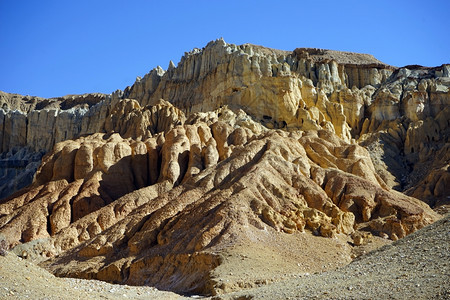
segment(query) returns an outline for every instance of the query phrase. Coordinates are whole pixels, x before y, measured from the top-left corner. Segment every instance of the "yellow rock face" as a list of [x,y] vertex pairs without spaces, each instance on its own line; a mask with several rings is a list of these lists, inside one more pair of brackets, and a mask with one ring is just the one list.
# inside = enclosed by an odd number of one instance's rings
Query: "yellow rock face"
[[[66,276],[78,276],[134,284],[144,284],[144,280],[158,286],[170,283],[156,276],[151,279],[138,275],[164,271],[168,279],[173,276],[204,278],[219,263],[218,258],[204,253],[207,249],[224,247],[238,236],[242,239],[251,239],[255,231],[267,231],[274,234],[302,232],[306,231],[324,237],[352,234],[358,226],[369,226],[374,232],[386,234],[395,240],[435,220],[438,216],[417,200],[388,190],[376,173],[368,152],[360,146],[347,143],[329,130],[295,131],[269,130],[258,132],[237,125],[246,117],[223,108],[211,114],[212,122],[194,122],[190,125],[178,126],[147,139],[136,141],[130,138],[124,139],[117,132],[111,135],[97,134],[57,144],[53,152],[47,156],[37,174],[34,186],[0,206],[2,213],[2,232],[12,244],[48,237],[43,247],[53,254],[71,255],[73,247],[83,259],[75,265],[64,267],[55,260],[53,272]],[[204,286],[196,286],[189,280],[172,287],[177,290],[193,290],[212,292]],[[190,269],[187,265],[200,263],[207,258],[212,261],[197,270]],[[108,257],[108,263],[99,263],[98,256]],[[131,256],[116,256],[117,249]],[[156,250],[142,256],[149,249],[157,246]],[[123,278],[123,270],[128,270],[129,276]],[[180,268],[166,269],[175,263]],[[138,254],[142,259],[132,260]]]
[[12,246],[33,247],[48,256],[60,255],[46,262],[46,266],[57,275],[99,279],[118,283],[145,284],[182,292],[213,294],[232,288],[221,279],[214,278],[212,270],[226,264],[228,254],[247,245],[263,249],[264,255],[251,257],[267,265],[266,256],[273,246],[287,256],[286,241],[295,241],[289,248],[315,249],[315,244],[302,245],[313,238],[337,250],[328,256],[347,262],[350,244],[363,246],[374,235],[396,240],[438,219],[439,215],[429,207],[448,203],[449,178],[450,70],[447,65],[435,68],[408,67],[399,69],[381,63],[370,55],[302,48],[289,52],[249,45],[235,46],[219,40],[185,54],[177,67],[172,62],[166,72],[160,66],[138,80],[133,86],[109,95],[68,96],[58,99],[31,99],[26,105],[16,96],[0,93],[0,101],[23,111],[0,110],[1,145],[6,168],[38,151],[46,152],[30,186],[0,201],[0,232]]

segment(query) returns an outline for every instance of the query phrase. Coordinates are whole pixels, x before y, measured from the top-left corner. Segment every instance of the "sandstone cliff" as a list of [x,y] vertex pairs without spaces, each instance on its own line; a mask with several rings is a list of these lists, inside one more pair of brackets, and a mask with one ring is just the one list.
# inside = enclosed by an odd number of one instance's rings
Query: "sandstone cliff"
[[[57,144],[51,154],[46,156],[33,185],[22,193],[0,205],[2,234],[6,235],[12,244],[47,238],[40,246],[46,256],[60,255],[49,268],[56,274],[63,276],[78,276],[131,284],[149,284],[181,292],[215,293],[223,288],[209,278],[211,270],[221,263],[221,257],[213,253],[231,243],[250,240],[261,231],[274,234],[278,232],[291,233],[307,231],[325,237],[354,234],[355,230],[364,229],[395,239],[401,238],[437,219],[437,215],[424,203],[388,189],[376,173],[368,152],[360,146],[349,144],[328,131],[269,131],[253,121],[243,112],[236,114],[225,108],[209,114],[209,118],[198,121],[199,113],[188,122],[142,140],[122,137],[116,133],[109,136],[97,134]],[[123,101],[117,105],[124,108],[124,103],[138,105],[132,101]],[[68,257],[77,264],[65,264]],[[179,278],[173,283],[170,278]]]
[[[397,68],[382,63],[369,55],[300,47],[291,53],[247,44],[238,46],[219,40],[185,54],[177,66],[171,62],[167,70],[158,67],[126,89],[109,95],[93,94],[46,99],[0,93],[3,108],[0,112],[0,143],[4,168],[2,196],[27,185],[38,167],[31,185],[0,201],[0,232],[17,251],[35,252],[46,257],[59,256],[45,263],[57,275],[99,279],[120,283],[147,284],[181,292],[219,293],[233,288],[212,272],[226,265],[228,251],[239,245],[257,247],[277,241],[280,246],[301,234],[335,238],[340,241],[329,256],[345,254],[342,263],[350,258],[347,241],[356,246],[371,240],[370,234],[396,240],[438,219],[438,215],[430,208],[449,203],[449,185],[450,65],[431,68],[412,66]],[[254,283],[267,278],[254,278]],[[250,254],[250,261],[259,259]],[[335,239],[327,239],[328,246]]]
[[[194,112],[208,112],[226,104],[232,109],[241,109],[267,128],[283,128],[287,130],[325,129],[334,132],[347,141],[354,139],[366,147],[378,148],[373,155],[379,173],[389,186],[402,190],[417,184],[416,175],[410,176],[419,157],[433,157],[431,152],[440,150],[447,142],[449,91],[449,65],[433,68],[411,66],[396,68],[382,63],[370,55],[318,49],[299,48],[292,52],[276,50],[248,44],[237,46],[219,40],[209,43],[204,49],[195,49],[183,56],[176,67],[171,61],[166,71],[159,67],[153,70],[123,92],[119,90],[111,95],[92,94],[49,99],[1,93],[0,97],[4,110],[0,112],[0,151],[7,154],[18,147],[30,147],[31,152],[49,151],[57,142],[96,132],[106,132],[103,122],[120,99],[129,98],[137,100],[141,106],[154,105],[161,99],[168,101],[188,115]],[[385,148],[378,145],[388,144]],[[438,193],[440,198],[446,198]]]

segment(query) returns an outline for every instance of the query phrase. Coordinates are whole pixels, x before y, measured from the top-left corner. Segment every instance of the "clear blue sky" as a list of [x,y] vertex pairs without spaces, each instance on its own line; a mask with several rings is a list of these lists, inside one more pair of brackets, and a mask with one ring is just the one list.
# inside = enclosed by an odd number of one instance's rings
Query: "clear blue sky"
[[81,0],[75,1],[49,0],[0,0],[0,90],[7,92],[49,97],[92,92],[110,93],[117,89],[123,89],[135,81],[136,76],[142,76],[159,64],[166,70],[170,59],[177,63],[185,52],[197,47],[201,48],[211,40],[223,37],[226,42],[238,44],[251,43],[284,50],[292,50],[298,47],[313,47],[373,54],[379,60],[395,66],[414,64],[433,66],[450,63],[450,1],[391,0],[387,1],[289,1],[285,0],[271,1],[221,1],[211,0],[205,1]]

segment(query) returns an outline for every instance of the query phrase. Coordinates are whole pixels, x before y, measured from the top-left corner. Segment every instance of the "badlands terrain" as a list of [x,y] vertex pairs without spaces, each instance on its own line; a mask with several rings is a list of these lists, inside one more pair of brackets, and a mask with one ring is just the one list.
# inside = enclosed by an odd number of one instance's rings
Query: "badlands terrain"
[[82,297],[107,298],[174,298],[195,295],[219,299],[354,298],[441,299],[449,296],[449,230],[447,213],[450,202],[450,125],[450,64],[430,68],[413,65],[400,68],[384,64],[370,55],[309,48],[281,51],[248,44],[237,46],[220,39],[185,54],[177,65],[170,61],[167,71],[158,66],[129,87],[110,94],[72,95],[48,99],[0,92],[0,236],[8,255],[0,257],[0,295],[19,298],[77,299]]
[[224,299],[448,299],[450,295],[448,280],[450,273],[448,254],[450,250],[449,216],[392,244],[363,256],[343,268],[333,271],[314,274],[306,273],[299,273],[270,284],[262,284],[258,287],[211,297],[202,297],[195,295],[187,297],[149,287],[137,287],[125,285],[114,285],[101,281],[67,278],[57,278],[41,268],[12,254],[0,258],[0,296],[5,299],[167,299],[196,299],[201,298],[217,300]]

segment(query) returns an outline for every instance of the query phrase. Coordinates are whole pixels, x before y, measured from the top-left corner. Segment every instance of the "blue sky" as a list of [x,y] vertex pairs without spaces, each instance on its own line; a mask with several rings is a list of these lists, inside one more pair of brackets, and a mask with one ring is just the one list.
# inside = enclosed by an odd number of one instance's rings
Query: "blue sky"
[[177,63],[185,52],[197,47],[201,48],[211,40],[223,37],[226,42],[236,44],[251,43],[284,50],[292,50],[298,47],[312,47],[372,54],[381,61],[397,66],[412,64],[434,66],[450,62],[450,0],[436,1],[397,0],[383,1],[289,1],[285,0],[271,1],[213,1],[158,1],[108,0],[48,1],[0,0],[0,90],[7,92],[49,97],[92,92],[110,93],[117,89],[123,89],[135,81],[136,76],[142,76],[159,64],[166,70],[170,59]]

